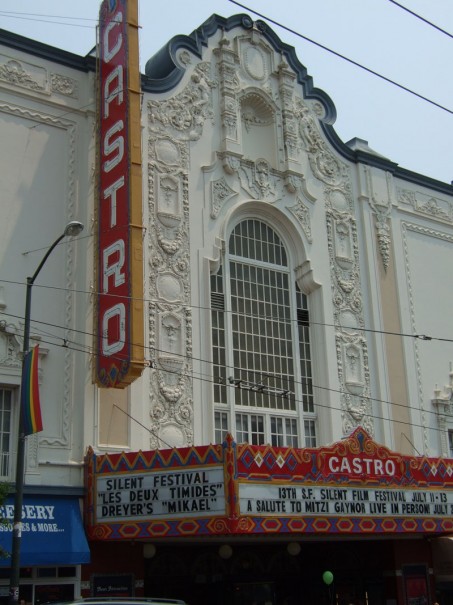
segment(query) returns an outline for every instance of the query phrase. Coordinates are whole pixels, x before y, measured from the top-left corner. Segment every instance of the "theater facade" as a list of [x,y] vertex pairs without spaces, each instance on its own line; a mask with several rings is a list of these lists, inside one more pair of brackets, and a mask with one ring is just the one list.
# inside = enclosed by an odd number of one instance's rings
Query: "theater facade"
[[153,451],[96,455],[91,448],[86,457],[86,492],[85,521],[93,562],[84,568],[85,585],[96,596],[156,595],[183,598],[190,603],[216,603],[228,605],[301,603],[376,604],[450,603],[453,596],[453,583],[444,580],[453,570],[449,536],[453,536],[453,459],[402,456],[375,442],[360,426],[348,437],[327,447],[303,449],[237,444],[229,434],[223,444]]

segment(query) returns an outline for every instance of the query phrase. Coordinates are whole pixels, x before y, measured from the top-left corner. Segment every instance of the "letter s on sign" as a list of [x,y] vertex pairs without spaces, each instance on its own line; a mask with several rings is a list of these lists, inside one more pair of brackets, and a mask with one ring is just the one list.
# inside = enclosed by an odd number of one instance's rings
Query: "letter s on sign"
[[113,158],[104,162],[103,167],[104,172],[109,172],[119,164],[123,158],[124,154],[124,139],[122,135],[110,141],[110,138],[117,133],[123,130],[124,124],[122,120],[118,120],[107,131],[104,138],[104,154],[106,157],[116,150],[118,151]]

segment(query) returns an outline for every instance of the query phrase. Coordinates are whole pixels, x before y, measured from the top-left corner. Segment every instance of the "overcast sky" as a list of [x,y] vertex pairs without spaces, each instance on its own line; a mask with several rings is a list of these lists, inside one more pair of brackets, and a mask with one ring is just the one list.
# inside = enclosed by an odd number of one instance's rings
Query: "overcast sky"
[[[448,183],[453,180],[453,75],[451,67],[453,54],[453,38],[407,12],[389,0],[242,0],[245,8],[226,0],[139,0],[140,32],[140,59],[142,72],[147,60],[174,35],[190,33],[214,13],[227,17],[237,13],[247,13],[255,20],[261,18],[253,10],[272,20],[269,24],[281,40],[295,47],[299,60],[306,68],[316,87],[325,91],[334,102],[337,112],[336,131],[344,143],[355,137],[367,140],[371,148],[403,167]],[[81,55],[87,54],[95,44],[99,0],[0,0],[0,27]],[[399,3],[453,36],[453,0],[399,0]],[[278,26],[276,22],[394,81],[445,108],[441,109],[361,69],[306,40]]]

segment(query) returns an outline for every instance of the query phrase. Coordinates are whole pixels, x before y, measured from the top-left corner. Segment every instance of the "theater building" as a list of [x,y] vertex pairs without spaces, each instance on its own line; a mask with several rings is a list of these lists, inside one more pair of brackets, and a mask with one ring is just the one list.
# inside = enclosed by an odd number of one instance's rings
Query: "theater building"
[[[301,58],[263,21],[241,14],[224,18],[214,14],[191,35],[178,35],[146,62],[145,74],[138,71],[136,1],[102,2],[98,56],[81,57],[0,31],[0,168],[8,221],[2,222],[0,305],[0,387],[3,404],[2,479],[13,480],[21,354],[23,291],[19,288],[41,258],[23,251],[42,250],[71,218],[84,222],[87,237],[68,243],[34,292],[31,340],[41,343],[40,376],[44,431],[28,439],[25,482],[30,514],[56,505],[51,498],[85,500],[84,521],[89,547],[74,548],[72,593],[175,596],[197,603],[284,605],[299,602],[406,605],[453,604],[452,509],[453,408],[453,346],[448,330],[452,296],[453,186],[401,167],[358,138],[343,143],[335,132],[336,107],[326,93],[315,87]],[[49,561],[22,570],[35,602],[41,573],[64,573],[65,561]]]

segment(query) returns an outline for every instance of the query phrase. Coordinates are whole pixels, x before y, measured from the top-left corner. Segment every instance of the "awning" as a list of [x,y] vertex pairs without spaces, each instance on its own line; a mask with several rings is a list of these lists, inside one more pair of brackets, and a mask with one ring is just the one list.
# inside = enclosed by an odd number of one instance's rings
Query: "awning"
[[[90,559],[90,553],[83,525],[78,498],[35,496],[24,495],[22,511],[22,518],[23,526],[20,553],[20,567],[43,565],[63,565],[88,563]],[[0,545],[6,552],[11,553],[12,535],[12,523],[14,516],[14,503],[13,498],[7,498],[0,508],[0,515],[6,522],[0,524]],[[0,558],[0,567],[9,567],[11,563],[11,558]]]

